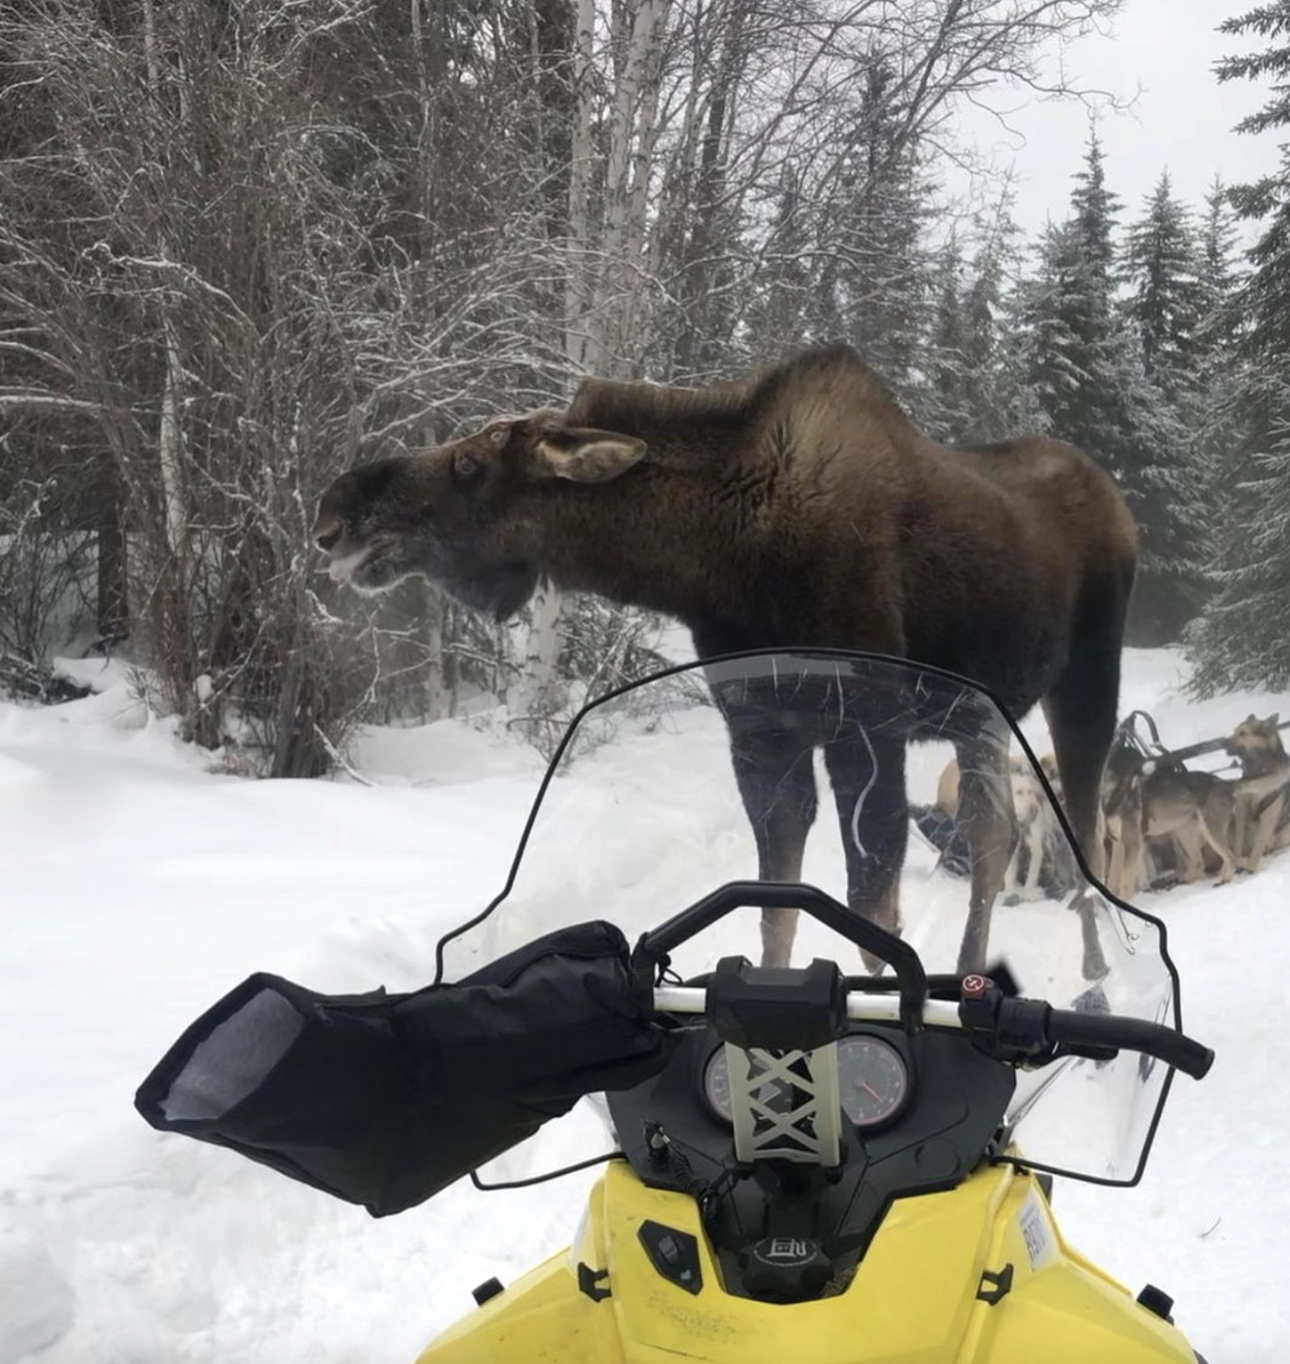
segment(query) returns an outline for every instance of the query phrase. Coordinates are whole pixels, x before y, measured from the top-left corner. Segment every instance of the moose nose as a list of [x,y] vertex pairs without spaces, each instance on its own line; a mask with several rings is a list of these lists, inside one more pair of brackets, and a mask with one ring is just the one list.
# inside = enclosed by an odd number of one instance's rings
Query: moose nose
[[337,517],[331,516],[324,519],[320,517],[314,528],[314,539],[319,548],[325,551],[330,551],[340,538],[343,532],[343,522]]

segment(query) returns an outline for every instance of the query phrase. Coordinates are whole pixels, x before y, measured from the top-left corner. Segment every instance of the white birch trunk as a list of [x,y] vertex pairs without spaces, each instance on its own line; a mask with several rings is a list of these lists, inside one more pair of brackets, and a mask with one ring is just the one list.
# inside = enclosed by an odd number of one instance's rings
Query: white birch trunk
[[569,201],[569,228],[565,310],[565,350],[575,372],[591,372],[600,368],[604,357],[596,351],[590,328],[589,310],[592,294],[590,240],[590,194],[593,145],[592,141],[595,0],[578,0],[577,15],[574,124],[572,129]]
[[434,586],[427,584],[424,590],[421,617],[423,623],[427,660],[424,682],[424,704],[427,720],[434,721],[446,716],[452,711],[452,700],[445,686],[443,653],[446,607],[442,593]]
[[[165,531],[168,546],[174,558],[182,590],[187,581],[186,549],[188,524],[181,477],[182,449],[182,433],[179,414],[182,397],[182,364],[177,336],[169,314],[164,311],[162,321],[165,358],[165,370],[158,441],[158,455],[165,513]],[[156,45],[154,0],[144,0],[143,7],[145,53],[149,85],[154,102],[160,99],[161,76]],[[163,239],[159,255],[167,259],[169,254]]]
[[[590,216],[593,145],[595,0],[578,0],[576,19],[575,102],[571,144],[565,296],[565,352],[575,373],[602,371],[604,363],[603,333],[589,313],[595,293],[592,277],[591,226]],[[515,717],[526,717],[551,704],[562,639],[560,628],[562,596],[554,587],[544,583],[530,602],[530,622],[521,633],[516,650],[517,678],[507,689],[506,706]]]
[[623,243],[623,263],[627,272],[621,309],[622,349],[625,354],[637,354],[639,349],[633,343],[642,324],[642,303],[647,276],[646,246],[649,191],[654,169],[662,70],[663,47],[671,0],[660,0],[658,13],[643,54],[641,99],[635,150],[632,160],[631,184]]
[[557,687],[557,669],[561,639],[559,620],[563,600],[562,594],[544,583],[535,594],[529,607],[531,621],[523,635],[517,678],[507,690],[506,705],[513,718],[522,719],[549,713],[558,704]]
[[[650,82],[671,0],[638,0],[634,13],[624,4],[622,29],[614,38],[626,43],[626,54],[613,100],[605,193],[604,263],[592,318],[610,366],[619,369],[627,344],[626,319],[640,261],[628,259],[629,243],[643,241],[644,229],[633,233],[632,169],[648,178],[657,109],[657,88],[651,88],[645,102],[641,97],[646,86],[656,87],[657,79]],[[638,153],[643,144],[646,163],[642,168]],[[639,200],[643,215],[645,196],[643,188]]]
[[179,409],[182,398],[182,366],[177,338],[171,320],[167,316],[163,321],[166,363],[158,442],[159,463],[165,509],[165,522],[167,542],[178,566],[181,582],[187,584],[187,560],[188,518],[182,483],[182,430],[179,417]]

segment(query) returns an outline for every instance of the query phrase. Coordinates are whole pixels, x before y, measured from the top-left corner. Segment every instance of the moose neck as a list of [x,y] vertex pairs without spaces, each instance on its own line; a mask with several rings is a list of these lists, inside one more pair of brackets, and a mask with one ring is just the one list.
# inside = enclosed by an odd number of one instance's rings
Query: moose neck
[[[824,467],[837,443],[833,412],[861,413],[862,428],[880,447],[899,442],[907,452],[921,439],[875,375],[845,346],[808,354],[748,385],[699,391],[595,380],[585,380],[563,417],[567,425],[614,432],[644,440],[649,451],[638,465],[605,484],[550,487],[539,565],[557,584],[675,615],[692,629],[700,652],[804,643],[833,644],[825,614],[814,612],[811,565],[821,551],[803,539],[817,519],[804,514],[798,498],[819,501],[820,486],[829,486]],[[865,572],[864,549],[853,547],[853,571]]]
[[541,567],[559,587],[595,593],[624,605],[632,605],[673,615],[691,627],[730,617],[737,576],[737,512],[728,499],[721,497],[721,481],[714,470],[705,470],[700,461],[672,458],[659,463],[649,459],[619,478],[604,484],[563,486],[552,488],[552,514],[547,523]]

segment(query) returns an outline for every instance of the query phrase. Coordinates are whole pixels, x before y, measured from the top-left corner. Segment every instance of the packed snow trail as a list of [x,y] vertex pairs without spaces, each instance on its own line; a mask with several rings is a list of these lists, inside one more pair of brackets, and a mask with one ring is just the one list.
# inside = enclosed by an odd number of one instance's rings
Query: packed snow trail
[[[413,989],[430,978],[438,934],[478,908],[499,886],[542,768],[532,750],[456,723],[367,734],[356,759],[374,789],[346,781],[253,783],[217,774],[132,701],[123,675],[106,673],[98,696],[45,711],[0,703],[0,980],[0,1364],[352,1364],[409,1364],[434,1333],[470,1308],[469,1288],[495,1274],[504,1282],[569,1241],[594,1171],[530,1190],[483,1196],[462,1182],[429,1204],[382,1222],[220,1150],[149,1132],[130,1107],[135,1086],[187,1022],[254,969],[273,970],[319,990]],[[1178,1079],[1142,1186],[1110,1191],[1059,1179],[1055,1210],[1070,1241],[1135,1289],[1150,1280],[1175,1296],[1177,1323],[1214,1364],[1284,1360],[1281,1266],[1290,1256],[1290,1195],[1279,1175],[1290,1115],[1282,964],[1290,947],[1290,854],[1280,854],[1255,877],[1145,897],[1144,906],[1164,916],[1182,978],[1185,1027],[1219,1054],[1204,1083]],[[1193,705],[1177,691],[1182,666],[1171,652],[1127,652],[1123,709],[1149,708],[1173,744],[1227,732],[1248,714],[1288,708],[1289,697],[1239,695]],[[606,1149],[597,1116],[583,1106],[498,1163],[495,1175],[510,1178]],[[640,866],[623,869],[624,897],[639,883]]]

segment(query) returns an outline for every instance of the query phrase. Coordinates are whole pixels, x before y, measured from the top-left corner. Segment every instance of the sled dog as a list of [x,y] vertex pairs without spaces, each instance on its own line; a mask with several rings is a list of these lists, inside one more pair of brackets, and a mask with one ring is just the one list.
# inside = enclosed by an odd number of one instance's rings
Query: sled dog
[[[1025,898],[1035,898],[1045,893],[1062,894],[1075,884],[1075,865],[1064,836],[1041,785],[1025,759],[1013,757],[1008,764],[1016,825],[1017,841],[1005,874],[1004,891]],[[952,758],[939,776],[936,802],[932,810],[933,823],[941,830],[952,830],[959,806],[959,764]],[[967,869],[958,865],[966,848],[958,846],[962,840],[951,838],[942,849],[942,863],[950,870],[960,874]],[[1055,757],[1050,753],[1039,759],[1054,793],[1060,798],[1061,790]],[[926,813],[919,827],[927,824]]]
[[1116,897],[1129,901],[1149,882],[1149,862],[1144,834],[1144,787],[1143,758],[1137,749],[1126,743],[1117,743],[1112,749],[1104,772],[1101,792],[1106,886]]
[[1201,880],[1207,875],[1206,852],[1218,863],[1219,883],[1230,882],[1239,865],[1232,841],[1238,784],[1205,772],[1193,771],[1164,757],[1148,757],[1128,741],[1114,745],[1104,773],[1101,791],[1107,887],[1120,899],[1130,899],[1143,887],[1166,876],[1184,883]]
[[1206,772],[1190,771],[1181,765],[1163,760],[1145,761],[1142,791],[1143,813],[1142,830],[1149,852],[1167,851],[1158,847],[1160,841],[1171,841],[1178,858],[1178,878],[1184,882],[1199,881],[1207,875],[1204,852],[1208,850],[1219,860],[1219,883],[1229,882],[1238,868],[1231,841],[1237,784]]
[[1251,872],[1257,871],[1264,854],[1290,845],[1290,758],[1285,751],[1278,728],[1279,712],[1259,720],[1252,714],[1229,736],[1226,751],[1240,761],[1242,776],[1236,784],[1235,815],[1232,839],[1234,851],[1242,866]]

